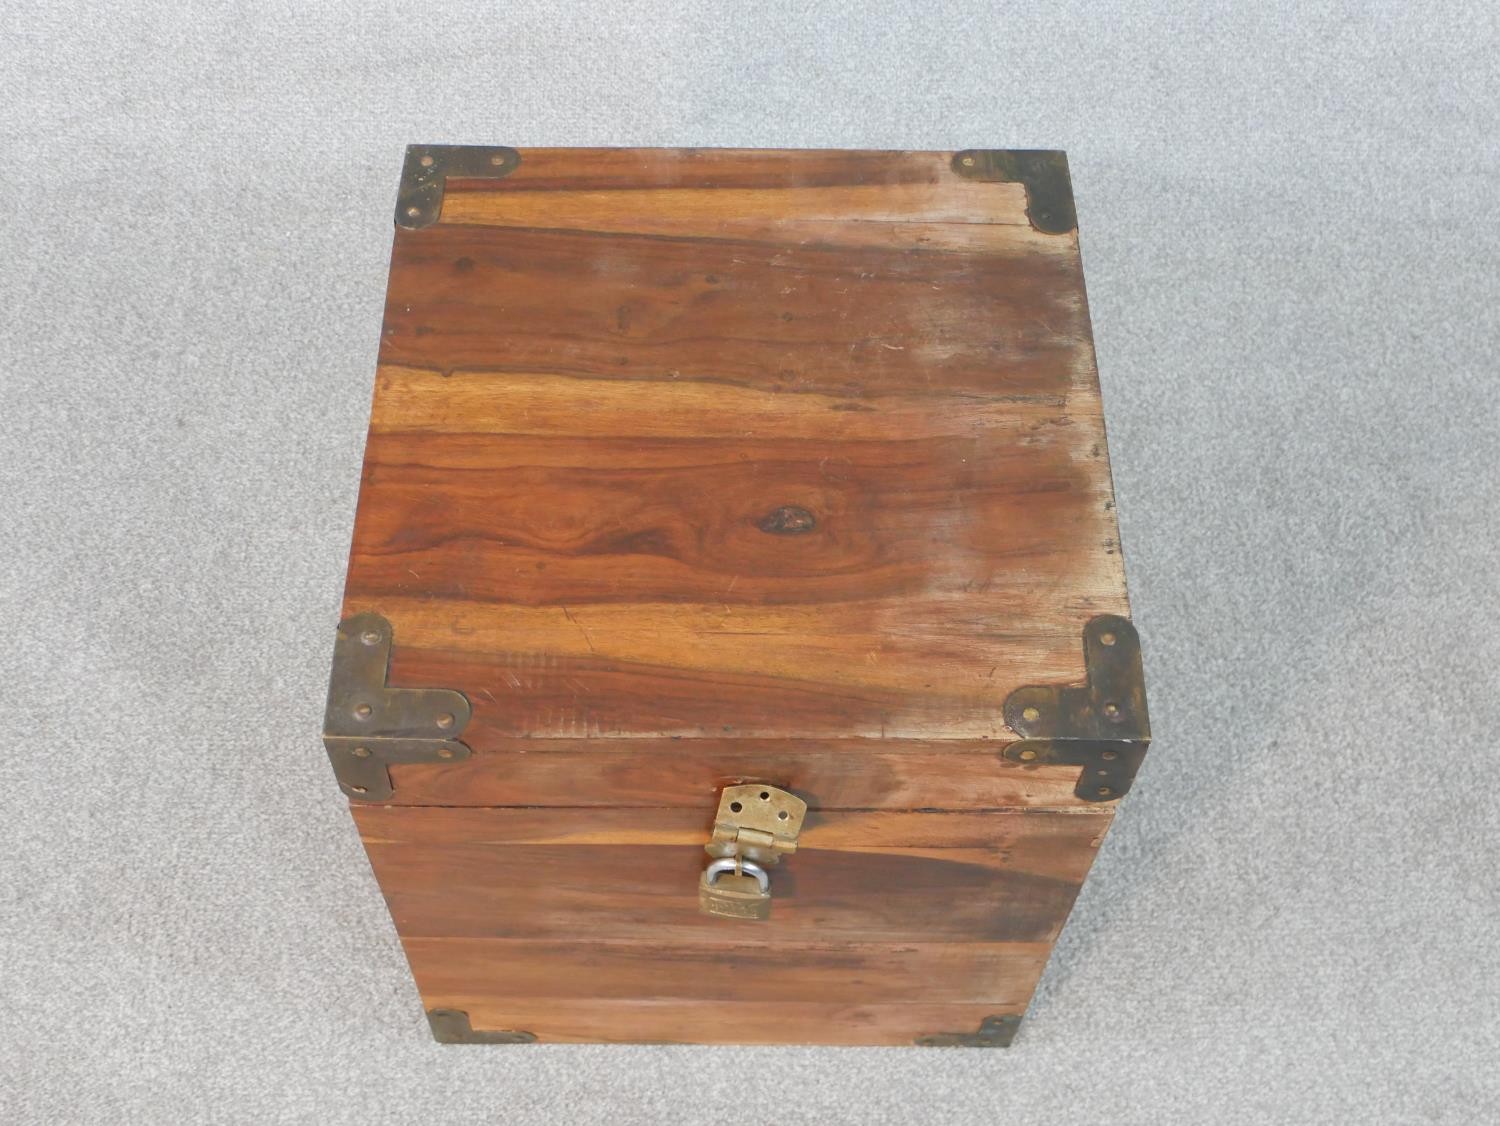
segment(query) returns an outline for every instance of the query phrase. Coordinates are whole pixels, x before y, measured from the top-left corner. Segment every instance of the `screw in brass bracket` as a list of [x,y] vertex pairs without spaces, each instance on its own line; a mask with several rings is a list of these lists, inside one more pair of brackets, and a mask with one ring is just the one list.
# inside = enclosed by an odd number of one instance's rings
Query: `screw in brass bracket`
[[434,1038],[441,1044],[520,1044],[536,1042],[537,1038],[532,1032],[514,1030],[476,1030],[472,1028],[469,1014],[464,1010],[434,1009],[426,1013]]
[[396,225],[406,229],[418,229],[439,221],[447,178],[476,179],[501,179],[519,167],[520,155],[516,149],[505,147],[421,145],[411,145],[407,148],[395,215]]
[[974,1033],[940,1033],[920,1037],[915,1040],[916,1046],[933,1047],[969,1047],[1006,1048],[1010,1047],[1019,1028],[1022,1019],[1020,1015],[989,1016],[982,1020],[979,1030]]
[[450,689],[394,688],[386,686],[394,630],[389,621],[377,613],[362,613],[344,620],[338,627],[322,738],[341,789],[352,799],[374,801],[389,799],[393,792],[388,766],[393,763],[456,761],[469,757],[470,749],[456,738],[470,719],[471,706],[462,693]]
[[1026,214],[1035,230],[1060,235],[1077,229],[1077,218],[1066,153],[1056,150],[965,150],[954,154],[952,169],[961,176],[983,182],[1014,182],[1023,184],[1027,201]]
[[1063,764],[1083,767],[1075,792],[1080,799],[1095,802],[1116,800],[1128,792],[1149,745],[1150,734],[1138,633],[1128,620],[1111,614],[1091,618],[1084,628],[1085,687],[1029,686],[1014,690],[1003,704],[1006,725],[1023,737],[1002,752],[1007,760],[1022,764]]

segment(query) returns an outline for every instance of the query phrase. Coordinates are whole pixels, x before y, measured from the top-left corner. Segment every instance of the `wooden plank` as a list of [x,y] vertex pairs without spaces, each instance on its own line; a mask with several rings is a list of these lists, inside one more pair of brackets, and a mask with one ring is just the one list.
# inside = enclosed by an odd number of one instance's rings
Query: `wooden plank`
[[[353,550],[351,584],[368,599],[433,589],[431,575],[442,574],[439,596],[538,605],[638,602],[731,607],[771,606],[785,616],[804,603],[867,603],[926,595],[936,602],[971,595],[978,611],[1003,606],[1013,617],[1047,612],[1063,596],[1036,591],[1038,574],[1080,598],[1110,599],[1120,585],[1108,490],[1087,465],[1103,448],[1079,458],[1066,422],[1038,421],[1029,438],[1008,443],[950,436],[882,441],[678,438],[450,437],[435,441],[429,433],[373,433],[367,448],[364,501]],[[795,536],[766,531],[773,514],[790,506],[805,510],[811,525]]]
[[835,1005],[861,1005],[886,997],[918,998],[927,1003],[976,1003],[1002,1009],[1021,1007],[1028,1000],[1047,958],[1047,944],[941,944],[868,945],[779,943],[773,947],[757,943],[734,946],[593,940],[578,942],[407,937],[402,940],[425,1006],[467,1008],[481,1002],[493,1006],[516,999],[556,1001],[613,1000],[668,1000]]
[[1048,252],[962,254],[879,247],[800,246],[581,231],[443,225],[398,233],[393,253],[380,360],[385,364],[445,371],[460,370],[534,372],[642,382],[692,380],[790,393],[836,394],[856,402],[866,396],[917,389],[969,395],[997,394],[1057,400],[1096,383],[1076,246],[1060,235]]
[[1061,814],[812,813],[797,852],[774,872],[774,921],[766,926],[705,916],[698,910],[697,883],[704,864],[711,809],[518,810],[356,807],[355,813],[371,862],[401,933],[407,937],[458,937],[568,941],[585,935],[647,943],[681,941],[693,947],[736,946],[754,932],[773,945],[840,940],[863,942],[1046,943],[1055,940],[1109,822],[1109,815]]
[[[961,598],[740,608],[650,603],[528,607],[470,599],[372,598],[352,593],[345,602],[347,614],[378,609],[392,622],[398,640],[392,663],[392,684],[457,688],[469,696],[475,714],[463,737],[475,747],[494,746],[496,740],[665,737],[830,738],[925,740],[1010,740],[1001,710],[1006,695],[1018,685],[1083,680],[1080,636],[1013,634],[973,620]],[[1076,622],[1111,608],[1105,599],[1064,594]]]
[[475,753],[466,761],[394,766],[392,804],[442,806],[686,807],[700,812],[714,808],[723,787],[744,782],[764,782],[797,793],[815,809],[968,810],[1036,808],[1100,808],[1075,797],[1080,768],[1011,763],[1000,757],[1004,742],[806,739],[790,740],[707,737],[688,740],[582,739],[523,740],[499,737],[492,725],[480,724],[464,734]]
[[[805,247],[1003,253],[1055,251],[1048,238],[1030,227],[1024,216],[1024,194],[1020,185],[993,186],[964,182],[962,188],[941,193],[919,187],[897,188],[875,187],[769,190],[562,191],[549,193],[459,193],[445,202],[442,222],[511,228],[608,231],[621,234],[750,242],[793,249]],[[839,219],[841,208],[851,214]]]
[[951,177],[950,153],[927,151],[854,150],[774,150],[715,148],[526,148],[518,168],[502,180],[448,180],[448,191],[452,193],[694,188],[700,190],[868,185],[934,184]]
[[623,439],[683,439],[811,441],[970,440],[981,438],[1029,448],[1071,437],[1070,448],[1097,441],[1103,429],[1096,405],[1079,395],[1061,417],[1058,399],[1009,396],[1003,394],[951,396],[916,388],[850,399],[847,394],[785,393],[775,389],[736,387],[713,382],[659,379],[644,387],[641,381],[517,371],[440,371],[389,364],[378,367],[371,429],[375,434],[424,435],[433,445],[423,463],[461,468],[476,445],[494,469],[537,464],[571,465],[572,449],[535,443],[518,448],[492,442],[448,444],[442,435],[502,435],[559,438],[588,436],[591,416],[607,413],[611,423],[600,452],[629,452],[634,464],[669,465],[676,446],[621,447]]
[[[475,840],[501,845],[693,845],[697,850],[706,845],[716,806],[696,808],[407,808],[391,805],[354,804],[351,809],[366,843],[382,845],[424,843],[445,847]],[[1062,841],[1096,842],[1114,812],[1110,805],[1092,805],[1076,811],[1053,811],[809,810],[800,838],[807,848],[865,851],[913,849],[994,849],[1001,859],[1027,855],[1042,863],[1065,863],[1053,855]]]
[[917,1038],[936,1033],[973,1033],[987,1017],[1002,1015],[993,1004],[863,1002],[849,1005],[808,1002],[791,1002],[521,998],[480,996],[453,982],[447,993],[436,988],[441,982],[434,977],[423,999],[428,1008],[455,1008],[469,1012],[474,1029],[531,1031],[543,1043],[595,1042],[640,1043],[861,1045],[910,1046]]
[[518,171],[501,181],[457,181],[444,203],[441,222],[550,229],[590,229],[626,233],[844,247],[879,246],[917,250],[1055,252],[1058,239],[1035,232],[1026,219],[1024,190],[1020,184],[981,184],[952,175],[949,154],[934,152],[861,153],[783,152],[768,160],[765,152],[717,150],[528,150]]

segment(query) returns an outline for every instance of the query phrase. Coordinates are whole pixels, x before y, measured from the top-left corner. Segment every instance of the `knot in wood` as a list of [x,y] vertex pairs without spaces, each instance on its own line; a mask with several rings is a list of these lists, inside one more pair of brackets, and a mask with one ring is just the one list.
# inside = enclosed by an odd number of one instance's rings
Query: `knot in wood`
[[813,531],[816,526],[816,519],[810,511],[799,506],[785,505],[776,508],[759,520],[757,526],[761,531],[772,534],[794,535]]

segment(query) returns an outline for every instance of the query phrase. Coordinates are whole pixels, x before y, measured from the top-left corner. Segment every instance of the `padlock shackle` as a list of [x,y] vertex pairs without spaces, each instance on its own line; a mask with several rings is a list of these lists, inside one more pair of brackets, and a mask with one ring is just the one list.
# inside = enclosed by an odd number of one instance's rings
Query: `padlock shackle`
[[759,865],[751,861],[736,857],[717,859],[710,863],[705,870],[705,881],[708,887],[712,887],[720,874],[739,872],[751,875],[756,879],[762,894],[769,894],[770,881],[768,873]]

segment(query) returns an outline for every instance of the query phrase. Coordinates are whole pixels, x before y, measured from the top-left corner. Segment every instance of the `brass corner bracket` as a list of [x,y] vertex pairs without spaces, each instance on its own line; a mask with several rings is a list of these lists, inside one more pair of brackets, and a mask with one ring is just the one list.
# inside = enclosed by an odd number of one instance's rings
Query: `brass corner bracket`
[[915,1040],[916,1046],[931,1047],[967,1047],[1006,1048],[1010,1047],[1019,1029],[1022,1017],[1018,1015],[989,1016],[983,1019],[976,1033],[940,1033],[920,1037]]
[[505,147],[423,145],[409,145],[406,151],[395,216],[396,226],[408,229],[418,229],[436,222],[440,216],[446,182],[449,177],[469,179],[501,179],[519,167],[520,155],[516,149]]
[[1077,230],[1077,217],[1066,154],[1059,150],[964,150],[955,154],[952,161],[953,170],[960,175],[982,182],[1018,182],[1024,186],[1027,200],[1026,214],[1034,228],[1045,233],[1061,234]]
[[388,620],[376,613],[361,613],[339,623],[322,737],[340,787],[350,798],[369,801],[387,800],[393,793],[388,767],[392,763],[455,761],[469,757],[470,749],[456,738],[470,719],[471,705],[461,692],[446,689],[394,688],[386,686],[394,630]]
[[1022,687],[1011,693],[1004,703],[1004,722],[1022,738],[1005,749],[1004,758],[1022,764],[1063,764],[1083,767],[1075,792],[1080,799],[1093,802],[1113,801],[1127,794],[1148,747],[1150,736],[1139,637],[1133,625],[1125,617],[1103,615],[1090,619],[1084,630],[1084,652],[1087,684],[1082,687],[1034,686]]
[[446,1009],[427,1010],[427,1016],[434,1038],[441,1044],[519,1044],[536,1042],[537,1038],[532,1032],[512,1030],[474,1030],[467,1011]]

